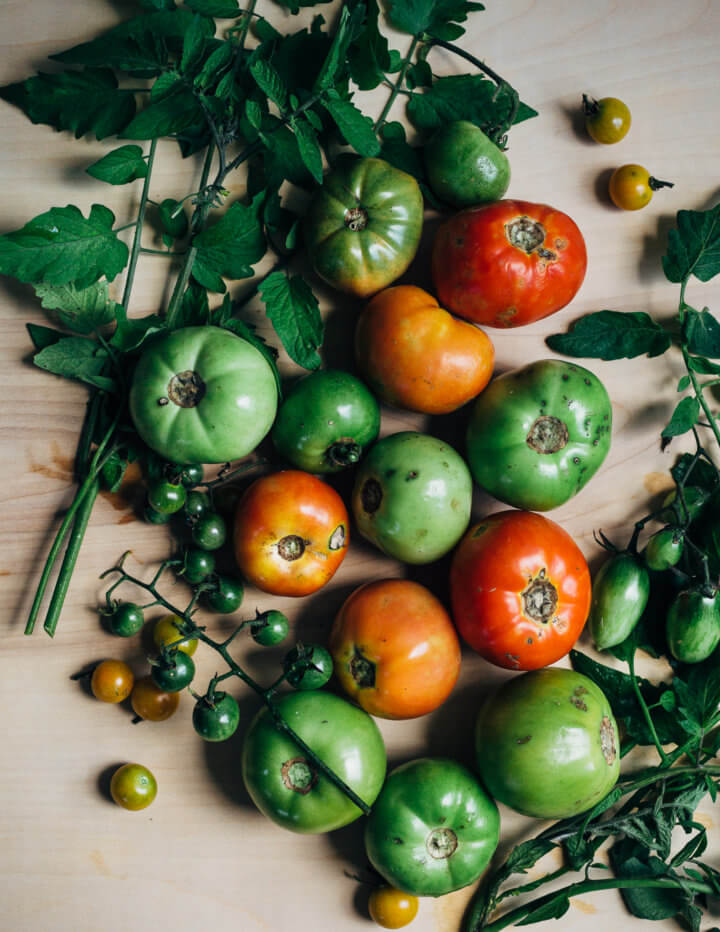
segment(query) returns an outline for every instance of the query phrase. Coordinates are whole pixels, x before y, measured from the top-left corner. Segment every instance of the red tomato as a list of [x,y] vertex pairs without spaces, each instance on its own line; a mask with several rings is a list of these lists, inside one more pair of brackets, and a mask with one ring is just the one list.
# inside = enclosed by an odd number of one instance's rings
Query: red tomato
[[589,612],[591,592],[590,574],[583,554],[567,532],[548,518],[531,512],[508,510],[491,515],[470,528],[459,544],[451,563],[450,582],[453,617],[463,639],[487,660],[498,666],[515,670],[533,670],[553,663],[568,653],[580,635]]
[[359,369],[374,392],[387,403],[429,414],[444,414],[455,410],[479,394],[491,378],[495,351],[490,340],[478,327],[454,318],[438,305],[437,300],[422,289],[406,284],[385,289],[372,299],[359,318],[355,335],[355,354]]
[[433,280],[440,302],[455,314],[479,324],[504,328],[520,326],[544,318],[568,304],[578,291],[584,279],[587,263],[585,242],[579,228],[569,216],[549,206],[522,201],[502,200],[497,202],[467,209],[455,215],[441,225],[434,239],[432,261]]
[[408,719],[426,714],[444,702],[452,690],[459,674],[461,656],[458,638],[449,615],[439,600],[422,585],[408,580],[390,579],[368,583],[355,590],[344,603],[334,621],[329,640],[336,675],[348,695],[370,714],[389,719]]
[[235,517],[234,546],[237,564],[244,576],[259,589],[275,595],[302,596],[315,592],[331,579],[347,552],[349,533],[348,514],[340,496],[331,486],[311,474],[296,470],[286,470],[258,479],[246,491],[238,503]]

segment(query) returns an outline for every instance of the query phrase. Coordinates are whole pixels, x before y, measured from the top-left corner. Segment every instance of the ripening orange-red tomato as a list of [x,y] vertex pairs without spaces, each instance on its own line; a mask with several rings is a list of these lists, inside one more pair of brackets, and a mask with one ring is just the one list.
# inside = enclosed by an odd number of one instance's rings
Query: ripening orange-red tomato
[[439,600],[421,584],[409,580],[387,579],[368,583],[355,590],[345,601],[334,621],[329,640],[336,675],[348,695],[370,714],[388,719],[407,719],[423,715],[435,709],[447,699],[459,675],[461,655],[459,640],[449,614]]
[[235,515],[234,546],[237,565],[249,582],[265,592],[286,596],[303,596],[318,590],[330,580],[340,565],[347,551],[349,538],[349,521],[346,508],[338,493],[329,485],[311,474],[297,470],[285,470],[257,479],[245,492],[238,503]]
[[453,411],[477,396],[491,379],[495,352],[489,337],[474,325],[455,318],[440,306],[432,295],[415,286],[399,285],[384,290],[372,299],[359,317],[355,335],[355,354],[359,369],[374,392],[387,403],[428,414],[441,414]]

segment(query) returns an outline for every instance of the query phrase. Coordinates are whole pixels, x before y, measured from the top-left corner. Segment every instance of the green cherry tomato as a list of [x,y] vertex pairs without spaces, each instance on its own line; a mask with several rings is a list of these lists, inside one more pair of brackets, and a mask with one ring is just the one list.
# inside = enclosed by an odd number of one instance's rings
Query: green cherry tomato
[[144,520],[151,524],[158,525],[163,525],[169,522],[173,515],[169,513],[164,513],[157,511],[147,502],[144,507],[143,514]]
[[218,575],[216,579],[216,588],[204,593],[204,601],[211,610],[219,614],[229,614],[235,612],[241,605],[244,595],[244,588],[241,581],[225,575]]
[[420,242],[423,220],[423,196],[415,179],[382,159],[341,156],[316,192],[304,220],[304,237],[309,256],[316,273],[335,289],[361,297],[369,296],[387,286],[405,272],[414,257]]
[[127,810],[136,811],[144,809],[153,802],[157,794],[157,782],[152,772],[142,765],[135,763],[128,763],[117,769],[111,777],[110,789],[111,795],[116,804]]
[[138,433],[151,449],[172,463],[220,463],[241,458],[252,452],[269,431],[276,413],[277,393],[275,379],[269,364],[255,347],[230,331],[214,326],[182,328],[150,340],[135,369],[129,397],[130,413]]
[[224,544],[227,537],[227,528],[225,520],[218,514],[214,512],[205,514],[194,523],[191,533],[192,539],[196,546],[204,550],[210,551],[218,549]]
[[684,545],[684,534],[680,529],[672,527],[666,527],[652,535],[648,541],[644,553],[645,562],[649,569],[657,571],[664,571],[677,564],[682,556]]
[[546,511],[562,505],[580,491],[601,466],[610,448],[612,417],[612,408],[606,389],[592,372],[577,365],[558,360],[542,360],[496,377],[474,402],[466,436],[468,461],[475,480],[494,497],[517,508],[533,511]]
[[[242,756],[242,773],[246,788],[257,807],[269,818],[284,828],[301,833],[322,833],[334,830],[354,821],[362,815],[362,811],[306,757],[291,737],[278,729],[268,708],[264,706],[254,719],[245,737]],[[275,708],[300,738],[370,807],[375,802],[386,775],[386,754],[383,740],[375,722],[367,713],[332,693],[317,691],[286,693],[276,701]]]
[[184,556],[183,571],[184,578],[191,584],[194,585],[201,583],[210,575],[215,571],[215,557],[210,551],[191,548],[186,551]]
[[257,615],[250,628],[251,634],[256,643],[262,646],[275,646],[282,642],[287,636],[289,632],[289,623],[287,617],[282,613],[276,610],[271,610]]
[[202,464],[189,464],[182,467],[180,475],[180,479],[183,485],[189,490],[202,482],[204,477],[204,470]]
[[447,123],[439,128],[424,147],[425,168],[431,189],[438,198],[458,208],[462,208],[503,198],[510,184],[510,165],[506,155],[481,129],[468,121],[460,120]]
[[618,779],[620,762],[617,725],[606,697],[593,681],[581,674],[562,668],[545,668],[520,675],[506,681],[483,705],[478,716],[475,735],[476,765],[484,784],[495,799],[528,816],[546,819],[566,818],[590,809],[612,789]]
[[614,97],[606,97],[596,100],[583,94],[583,111],[585,118],[585,125],[589,134],[594,141],[603,144],[613,144],[618,142],[626,136],[631,126],[631,114],[629,109],[623,101]]
[[626,639],[638,623],[646,607],[650,592],[650,579],[646,568],[638,558],[628,553],[619,553],[609,558],[599,569],[593,580],[591,602],[587,625],[596,647],[602,650],[615,646]]
[[376,441],[380,426],[380,410],[377,400],[361,381],[348,373],[337,370],[320,370],[307,375],[295,384],[280,407],[271,436],[277,451],[294,466],[312,473],[333,473],[355,464],[368,446]]
[[306,645],[291,649],[284,658],[283,665],[288,683],[296,689],[301,691],[318,689],[324,686],[329,680],[333,672],[333,660],[328,650],[320,645]]
[[390,773],[366,823],[365,836],[366,853],[373,866],[389,884],[417,896],[441,896],[475,882],[487,866],[498,844],[500,823],[497,806],[473,775],[462,765],[450,759],[421,758],[399,766]]
[[197,733],[204,739],[211,742],[219,742],[229,739],[235,732],[239,724],[240,716],[238,704],[234,697],[225,692],[216,692],[211,700],[206,696],[200,698],[195,704],[192,717],[193,725]]
[[191,683],[195,673],[195,664],[191,657],[183,651],[179,649],[171,653],[167,660],[161,657],[152,665],[151,674],[152,679],[156,686],[167,692],[179,692]]
[[212,506],[210,496],[206,493],[194,490],[187,493],[187,498],[184,505],[184,510],[187,517],[193,519],[197,519],[210,511]]
[[610,198],[616,206],[622,209],[632,211],[640,209],[649,204],[655,191],[665,187],[673,187],[673,183],[659,180],[651,176],[645,167],[635,164],[627,164],[617,168],[610,177],[609,190]]
[[371,919],[383,929],[397,929],[405,927],[413,921],[417,914],[419,906],[419,901],[417,897],[385,884],[374,889],[370,894],[368,902],[368,909]]
[[183,622],[181,618],[174,614],[168,614],[157,620],[153,628],[153,642],[159,650],[171,646],[189,655],[195,654],[198,643],[197,638],[183,637],[182,628]]
[[408,431],[386,436],[373,446],[358,470],[352,497],[352,508],[360,533],[388,555],[412,564],[424,564],[438,559],[455,546],[467,527],[470,516],[472,493],[472,480],[467,465],[454,449],[439,439],[425,434]]
[[144,624],[144,615],[141,607],[134,603],[130,602],[125,602],[116,607],[109,620],[109,625],[113,633],[122,637],[130,637],[139,632],[142,628]]
[[673,657],[684,663],[698,663],[708,658],[714,651],[720,641],[720,607],[717,594],[708,595],[698,590],[686,590],[679,593],[670,606],[666,619],[666,633],[668,646]]
[[151,482],[148,488],[148,504],[158,513],[170,515],[176,513],[186,504],[187,491],[183,485],[174,483],[168,480],[162,479]]

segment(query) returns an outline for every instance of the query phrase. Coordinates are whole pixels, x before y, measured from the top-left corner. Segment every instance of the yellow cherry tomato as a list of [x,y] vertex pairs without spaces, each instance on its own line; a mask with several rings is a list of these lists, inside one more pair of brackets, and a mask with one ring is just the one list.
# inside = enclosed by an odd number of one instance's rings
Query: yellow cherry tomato
[[585,125],[589,134],[594,141],[604,144],[615,144],[625,137],[631,127],[631,116],[629,108],[622,100],[614,97],[605,97],[598,100],[583,94],[583,111],[585,115]]
[[178,649],[189,655],[194,654],[199,641],[195,638],[186,638],[181,640],[182,634],[177,625],[182,624],[182,619],[172,613],[159,619],[155,624],[153,631],[153,641],[160,651],[165,646],[172,645]]
[[611,176],[609,184],[609,191],[611,199],[616,206],[625,210],[637,210],[646,206],[652,198],[654,191],[662,187],[673,187],[672,183],[659,180],[651,176],[644,167],[636,164],[626,164],[616,169]]
[[116,803],[123,808],[134,811],[144,809],[152,803],[157,793],[157,783],[153,774],[145,766],[135,763],[128,763],[116,770],[111,779],[110,788],[111,796]]
[[167,692],[159,688],[153,681],[149,674],[137,680],[130,696],[130,700],[134,713],[142,719],[155,722],[164,721],[173,715],[177,709],[180,701],[180,692]]
[[121,661],[109,659],[101,662],[94,668],[91,679],[91,689],[94,696],[101,701],[111,703],[120,703],[130,695],[134,682],[134,675],[128,665]]
[[370,915],[374,922],[381,927],[387,929],[398,929],[407,926],[417,915],[419,903],[418,897],[390,886],[380,886],[371,892],[368,906]]

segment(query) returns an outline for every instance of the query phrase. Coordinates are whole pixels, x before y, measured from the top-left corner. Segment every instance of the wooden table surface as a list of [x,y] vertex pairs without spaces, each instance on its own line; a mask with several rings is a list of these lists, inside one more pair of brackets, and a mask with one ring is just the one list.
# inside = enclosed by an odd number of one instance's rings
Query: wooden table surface
[[[52,534],[73,496],[71,466],[87,392],[32,367],[25,322],[48,323],[30,287],[0,280],[2,419],[2,650],[3,750],[0,756],[0,851],[1,927],[18,932],[212,929],[216,932],[349,932],[372,929],[366,913],[367,888],[348,875],[364,870],[361,823],[325,836],[300,836],[278,829],[255,810],[242,785],[238,762],[242,733],[257,703],[238,691],[244,725],[227,745],[204,745],[190,726],[191,696],[183,695],[179,713],[165,724],[133,724],[129,708],[96,702],[70,675],[105,656],[123,657],[140,673],[147,663],[139,638],[124,642],[103,631],[95,611],[104,590],[97,576],[131,548],[136,572],[146,574],[171,551],[167,530],[134,520],[138,485],[98,500],[56,637],[22,635],[24,623]],[[659,262],[677,209],[713,206],[720,183],[720,4],[707,0],[577,0],[489,0],[486,11],[471,14],[462,44],[505,76],[541,115],[513,129],[509,154],[513,173],[509,196],[552,204],[572,215],[586,236],[589,274],[572,305],[541,323],[492,335],[500,371],[550,355],[543,339],[586,312],[605,308],[648,311],[661,318],[674,315],[678,290],[664,280]],[[614,411],[613,446],[604,466],[583,492],[550,515],[572,533],[594,568],[600,555],[591,533],[600,528],[621,541],[667,486],[674,451],[660,452],[658,436],[674,405],[682,360],[673,351],[660,358],[589,364],[609,389]],[[108,204],[121,224],[134,218],[139,187],[112,188],[88,177],[83,169],[117,143],[82,139],[31,124],[19,111],[1,102],[2,232],[14,230],[51,206]],[[44,56],[84,41],[136,11],[129,3],[0,0],[0,84],[18,81],[40,68],[53,69]],[[410,722],[379,722],[392,764],[425,754],[449,754],[469,763],[472,717],[482,695],[504,675],[466,649],[460,681],[448,702],[434,714]],[[367,579],[406,575],[431,580],[442,592],[446,567],[411,571],[355,538],[342,568],[325,591],[295,602],[248,590],[243,609],[280,607],[291,617],[296,638],[323,640],[337,607],[354,587]],[[624,98],[634,115],[631,133],[617,146],[594,145],[584,133],[579,108],[581,93]],[[659,192],[647,209],[631,214],[614,209],[606,194],[610,170],[624,162],[638,162],[676,186]],[[143,762],[155,772],[160,788],[156,803],[141,813],[129,813],[112,804],[107,793],[108,772],[130,759]],[[560,926],[545,922],[541,928],[606,929],[609,922],[636,927],[613,892],[576,899]],[[318,286],[329,319],[327,357],[332,363],[350,359],[349,336],[359,305]],[[130,309],[135,316],[163,310],[168,266],[150,257],[141,261]],[[191,190],[200,170],[195,160],[179,161],[171,143],[161,143],[154,198]],[[416,932],[456,932],[470,889],[436,900],[422,900]],[[410,427],[460,436],[464,414],[440,425],[418,415],[383,409],[383,434]],[[256,675],[270,677],[282,652],[244,646],[239,654]],[[536,825],[502,809],[504,851]],[[720,283],[691,284],[690,303],[720,310]],[[442,75],[466,70],[461,60],[435,50],[432,67]],[[387,91],[363,95],[365,112],[380,113]],[[271,21],[290,29],[284,9],[261,0]],[[428,285],[423,252],[406,279]],[[213,658],[199,651],[199,682],[215,673]],[[698,813],[708,827],[718,825],[718,811],[706,800]],[[473,514],[488,514],[497,504],[478,492]],[[230,622],[207,616],[212,631],[226,630]],[[409,38],[393,33],[393,46],[404,52]],[[391,117],[404,119],[401,99]],[[318,8],[329,19],[335,7]]]

